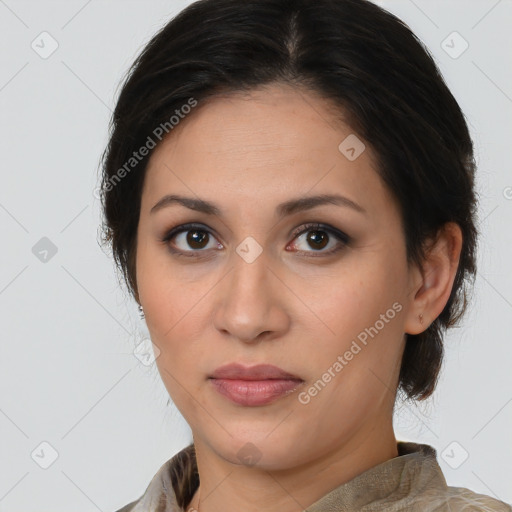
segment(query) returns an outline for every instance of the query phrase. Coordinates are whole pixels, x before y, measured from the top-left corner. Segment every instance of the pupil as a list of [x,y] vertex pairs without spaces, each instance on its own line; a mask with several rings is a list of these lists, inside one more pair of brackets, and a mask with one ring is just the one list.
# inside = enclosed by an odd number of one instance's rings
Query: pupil
[[327,240],[327,236],[321,231],[312,231],[310,236],[308,236],[308,241],[312,241],[317,247],[315,248],[321,248],[325,247],[326,243],[321,244]]
[[187,237],[187,242],[191,247],[196,248],[202,248],[201,244],[204,240],[208,238],[208,234],[206,232],[197,230],[195,231],[189,231],[189,233]]

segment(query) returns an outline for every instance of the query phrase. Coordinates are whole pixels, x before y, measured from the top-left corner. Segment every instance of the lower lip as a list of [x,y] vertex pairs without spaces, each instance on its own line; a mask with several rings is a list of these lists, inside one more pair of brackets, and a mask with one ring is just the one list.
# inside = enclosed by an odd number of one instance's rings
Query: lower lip
[[270,379],[257,381],[226,379],[209,379],[218,392],[237,404],[245,406],[254,406],[265,405],[272,402],[281,397],[291,393],[303,382],[299,380],[281,379]]

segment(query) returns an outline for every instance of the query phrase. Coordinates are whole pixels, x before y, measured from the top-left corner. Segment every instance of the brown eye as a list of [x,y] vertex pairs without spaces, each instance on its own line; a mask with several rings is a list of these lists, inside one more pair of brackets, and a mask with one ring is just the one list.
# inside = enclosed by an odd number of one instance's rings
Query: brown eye
[[[333,228],[327,227],[317,223],[304,226],[294,234],[295,238],[300,242],[295,242],[291,245],[298,250],[298,252],[316,256],[314,253],[319,252],[318,256],[333,254],[348,245],[350,241],[350,237],[339,231]],[[322,250],[330,245],[329,250]]]
[[218,243],[209,230],[197,225],[181,225],[168,232],[161,241],[168,245],[171,252],[179,254],[194,256],[194,253],[203,252],[207,249],[214,248],[222,248],[222,244]]
[[200,249],[204,248],[203,244],[208,242],[209,236],[207,232],[203,230],[189,230],[184,233],[187,233],[186,239],[186,243],[192,248],[196,249]]
[[324,231],[309,231],[306,239],[307,243],[311,244],[314,249],[321,249],[325,247],[328,243],[329,239],[329,235]]

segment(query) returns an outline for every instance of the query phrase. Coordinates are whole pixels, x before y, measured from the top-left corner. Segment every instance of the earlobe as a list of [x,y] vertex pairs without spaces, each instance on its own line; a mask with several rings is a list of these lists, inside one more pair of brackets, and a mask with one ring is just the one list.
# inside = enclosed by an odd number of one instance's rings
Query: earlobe
[[449,299],[455,278],[459,262],[462,245],[462,233],[458,224],[451,222],[444,225],[439,231],[435,240],[428,249],[420,269],[415,269],[422,276],[416,287],[410,292],[414,294],[405,324],[405,332],[409,334],[418,334],[426,330],[441,313]]

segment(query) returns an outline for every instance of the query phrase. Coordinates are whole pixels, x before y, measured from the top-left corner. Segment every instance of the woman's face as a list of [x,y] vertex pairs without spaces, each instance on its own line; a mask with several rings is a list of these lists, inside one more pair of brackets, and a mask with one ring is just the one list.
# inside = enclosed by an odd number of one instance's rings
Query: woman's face
[[[413,271],[407,267],[404,235],[397,205],[375,170],[374,155],[352,133],[349,127],[335,121],[329,104],[314,95],[284,87],[272,86],[249,94],[218,98],[197,108],[155,149],[148,166],[143,189],[137,245],[136,267],[139,296],[153,343],[160,349],[157,365],[167,390],[193,431],[195,441],[237,465],[247,455],[264,468],[288,468],[319,456],[370,442],[389,432],[406,327],[407,312],[413,298]],[[301,379],[251,383],[210,378],[219,366],[237,362],[246,367],[269,363]],[[151,211],[165,195],[184,196],[190,207],[171,200]],[[195,210],[191,201],[202,201],[214,204],[215,212]],[[311,197],[336,195],[346,199],[328,202],[304,201]],[[161,242],[172,229],[193,223],[166,241]]]

